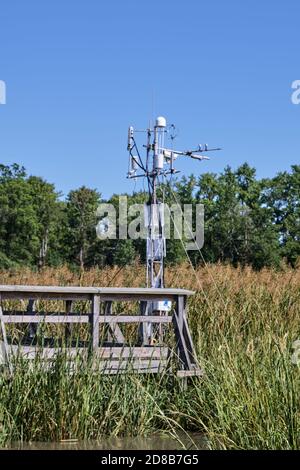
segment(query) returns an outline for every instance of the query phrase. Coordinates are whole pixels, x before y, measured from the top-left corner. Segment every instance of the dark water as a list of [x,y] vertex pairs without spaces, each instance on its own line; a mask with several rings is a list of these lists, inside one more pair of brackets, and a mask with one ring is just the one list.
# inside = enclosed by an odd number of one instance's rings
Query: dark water
[[15,442],[5,447],[6,449],[33,450],[119,450],[178,450],[182,449],[199,450],[208,448],[207,440],[202,434],[184,434],[182,433],[175,438],[168,435],[158,434],[147,437],[107,438],[96,441],[92,441],[88,440],[84,441],[73,440],[69,440],[58,442],[35,442],[25,443]]

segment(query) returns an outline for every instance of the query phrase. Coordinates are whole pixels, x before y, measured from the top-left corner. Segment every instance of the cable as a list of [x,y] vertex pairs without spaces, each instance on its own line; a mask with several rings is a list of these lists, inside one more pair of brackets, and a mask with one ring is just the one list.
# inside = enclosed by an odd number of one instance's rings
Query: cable
[[[190,227],[188,225],[192,239],[195,243],[198,251],[199,252],[203,262],[210,276],[223,303],[226,309],[228,307],[227,306],[222,295],[214,278],[211,274],[208,269],[208,266],[205,260],[201,250],[197,242],[194,237],[194,236]],[[191,260],[189,254],[188,256],[187,250],[181,236],[180,239],[184,248],[186,255],[188,258],[192,267],[198,282],[199,282],[197,274],[197,272],[194,267]],[[172,189],[172,188],[170,184],[170,189],[176,203],[180,208],[182,216],[183,214],[182,209]],[[176,227],[179,237],[178,229]],[[169,211],[169,212],[171,216],[171,212]],[[173,222],[174,224],[174,220],[173,218]],[[175,223],[174,226],[175,228]],[[201,287],[203,290],[202,286]]]
[[[204,296],[208,306],[212,314],[213,314],[213,309],[210,304],[209,300],[202,286],[201,282],[200,282],[196,271],[194,267],[191,259],[188,253],[184,243],[181,236],[180,235],[178,229],[171,212],[169,206],[167,206],[169,210],[169,213],[173,223],[174,227],[178,233],[179,237],[187,258],[195,276],[201,290]],[[164,196],[164,186],[162,190],[163,192],[163,198]],[[176,200],[177,204],[179,203]]]
[[138,163],[137,161],[137,164],[141,167],[139,168],[143,169],[143,171],[147,172],[146,168],[145,168],[141,157],[135,140],[133,136],[132,139],[134,143],[134,147],[133,148],[135,147],[138,157],[140,161],[140,166]]
[[179,233],[173,217],[170,210],[169,209],[169,213],[173,222],[174,226],[174,228],[176,228],[178,234],[182,245],[190,265],[192,269],[197,282],[203,294],[209,308],[212,314],[213,314],[213,309],[208,298],[204,289],[198,277],[197,271],[196,271],[191,259],[188,253],[182,238]]

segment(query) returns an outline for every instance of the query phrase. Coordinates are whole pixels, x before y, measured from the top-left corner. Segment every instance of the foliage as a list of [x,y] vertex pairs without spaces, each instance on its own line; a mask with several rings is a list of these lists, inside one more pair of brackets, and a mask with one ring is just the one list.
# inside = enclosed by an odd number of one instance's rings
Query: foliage
[[[220,174],[206,173],[196,176],[185,177],[162,185],[157,195],[170,206],[175,203],[196,205],[202,203],[205,210],[205,239],[202,252],[190,251],[189,255],[194,265],[203,264],[203,259],[209,262],[221,262],[253,266],[256,270],[268,266],[279,267],[284,260],[295,267],[300,255],[300,165],[293,165],[290,172],[283,172],[270,179],[257,179],[255,169],[245,163],[235,170],[228,167]],[[96,234],[97,217],[96,212],[99,202],[108,202],[113,204],[119,217],[118,195],[114,194],[108,201],[103,201],[97,190],[84,187],[71,191],[64,201],[53,185],[36,176],[27,176],[24,168],[14,164],[10,166],[0,165],[0,267],[12,267],[20,265],[42,268],[46,266],[57,266],[67,263],[82,270],[93,266],[122,265],[135,259],[145,260],[145,240],[98,240]],[[174,227],[172,237],[167,242],[167,253],[166,264],[175,264],[187,259],[182,241],[177,239]],[[147,192],[141,191],[128,196],[128,205],[147,202],[148,198]]]

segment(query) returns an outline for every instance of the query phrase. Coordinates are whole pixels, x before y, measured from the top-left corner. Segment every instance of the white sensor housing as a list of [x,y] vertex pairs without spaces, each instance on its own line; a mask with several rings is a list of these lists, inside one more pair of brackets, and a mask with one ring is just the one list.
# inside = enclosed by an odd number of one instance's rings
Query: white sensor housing
[[157,116],[156,123],[156,127],[160,127],[165,128],[166,126],[166,119],[164,117],[160,116],[158,118]]

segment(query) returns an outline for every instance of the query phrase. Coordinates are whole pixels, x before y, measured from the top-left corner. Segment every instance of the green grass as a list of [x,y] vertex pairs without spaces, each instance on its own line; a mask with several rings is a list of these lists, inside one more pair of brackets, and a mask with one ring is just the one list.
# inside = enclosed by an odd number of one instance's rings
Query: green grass
[[[300,292],[299,271],[283,273],[272,272],[256,273],[223,267],[210,267],[215,282],[206,279],[203,273],[200,290],[189,302],[189,320],[200,364],[205,370],[205,378],[192,380],[186,392],[179,380],[171,376],[145,377],[134,375],[111,377],[92,374],[86,364],[74,374],[70,374],[64,356],[58,358],[50,371],[43,370],[38,361],[33,369],[29,369],[25,362],[19,361],[14,376],[0,375],[0,441],[2,445],[13,440],[36,441],[56,441],[69,438],[86,439],[98,439],[104,436],[124,436],[149,435],[160,430],[174,434],[184,431],[206,433],[210,448],[239,449],[300,449],[300,367],[292,363],[292,343],[300,337]],[[191,280],[186,284],[187,274],[184,270],[176,285],[195,288]]]
[[19,359],[12,378],[2,375],[1,384],[1,403],[0,407],[1,425],[0,435],[2,444],[9,441],[21,440],[26,441],[56,441],[73,438],[84,439],[97,439],[103,436],[125,436],[148,435],[157,430],[176,432],[182,431],[180,421],[176,415],[176,405],[182,401],[177,399],[182,392],[181,384],[171,377],[139,377],[133,374],[113,376],[95,374],[86,364],[81,364],[78,358],[76,374],[70,374],[65,358],[62,356],[57,358],[50,370],[46,371],[42,366],[42,362],[38,360],[30,371],[26,362]]

